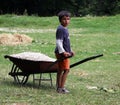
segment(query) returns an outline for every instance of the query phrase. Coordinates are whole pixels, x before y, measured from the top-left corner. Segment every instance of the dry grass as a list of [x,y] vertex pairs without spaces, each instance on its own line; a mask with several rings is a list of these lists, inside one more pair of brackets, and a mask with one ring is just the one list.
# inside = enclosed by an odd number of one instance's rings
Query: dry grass
[[29,105],[31,104],[23,103],[13,103],[9,104],[4,104],[7,105]]
[[9,34],[4,33],[0,34],[0,45],[12,45],[25,44],[30,43],[34,40],[28,36],[24,34],[17,34],[19,33],[15,34]]

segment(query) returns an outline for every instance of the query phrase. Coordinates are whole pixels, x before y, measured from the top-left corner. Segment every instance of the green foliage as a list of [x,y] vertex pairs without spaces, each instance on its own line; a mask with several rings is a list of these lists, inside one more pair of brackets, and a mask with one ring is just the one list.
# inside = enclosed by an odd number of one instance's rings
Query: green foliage
[[[42,84],[38,89],[37,84],[33,85],[32,80],[32,75],[30,76],[28,81],[25,86],[21,86],[13,82],[13,78],[7,74],[10,72],[12,64],[9,60],[4,58],[4,55],[8,54],[18,53],[26,51],[30,51],[39,52],[43,53],[51,57],[55,58],[54,52],[55,44],[55,32],[58,25],[58,21],[57,17],[37,17],[33,16],[29,17],[25,16],[7,15],[0,15],[0,28],[9,28],[13,30],[15,29],[24,30],[24,32],[18,31],[18,33],[22,33],[26,34],[31,37],[36,41],[30,44],[12,46],[8,46],[0,45],[0,94],[1,96],[0,101],[0,105],[10,105],[20,103],[18,104],[43,105],[120,105],[120,77],[119,79],[120,72],[119,68],[120,60],[120,30],[120,15],[107,17],[108,16],[100,17],[93,17],[89,16],[80,18],[73,17],[70,24],[68,28],[69,28],[70,35],[72,48],[75,52],[75,56],[71,60],[71,64],[82,59],[90,56],[99,54],[103,53],[104,55],[103,57],[93,60],[72,68],[67,79],[66,86],[70,92],[70,94],[58,94],[55,89],[56,78],[56,74],[52,74],[54,88],[51,88],[49,82],[42,82]],[[114,93],[107,92],[99,89],[100,88],[104,88],[111,89],[115,90]],[[1,30],[0,33],[10,33],[10,30]],[[98,89],[88,89],[87,86],[98,87]],[[29,32],[25,31],[29,28]]]
[[75,16],[81,16],[92,15],[99,16],[108,15],[112,15],[119,14],[120,12],[120,1],[118,0],[8,0],[1,0],[0,3],[0,14],[14,14],[21,15],[26,14],[30,15],[47,16],[55,16],[59,11],[64,10],[69,10]]

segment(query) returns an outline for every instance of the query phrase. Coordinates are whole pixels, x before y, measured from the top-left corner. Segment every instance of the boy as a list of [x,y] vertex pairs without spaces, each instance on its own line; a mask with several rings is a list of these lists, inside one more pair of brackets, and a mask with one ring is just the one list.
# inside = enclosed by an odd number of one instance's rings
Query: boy
[[[74,55],[72,51],[71,50],[70,44],[69,35],[67,27],[70,22],[70,13],[67,11],[60,11],[58,15],[60,24],[57,29],[56,32],[56,43],[55,54],[57,59],[60,59],[64,57],[68,57]],[[57,92],[60,93],[69,93],[69,91],[64,87],[68,73],[69,73],[70,66],[70,62],[69,58],[67,58],[63,60],[58,62],[58,65],[59,69],[57,73]]]

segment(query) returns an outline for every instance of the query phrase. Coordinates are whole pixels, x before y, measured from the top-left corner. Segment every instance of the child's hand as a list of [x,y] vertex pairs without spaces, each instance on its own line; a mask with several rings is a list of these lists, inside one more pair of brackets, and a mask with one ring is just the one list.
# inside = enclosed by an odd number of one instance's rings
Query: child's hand
[[75,54],[75,52],[71,52],[71,56],[74,56]]
[[63,52],[64,57],[68,57],[71,56],[71,53],[65,52]]

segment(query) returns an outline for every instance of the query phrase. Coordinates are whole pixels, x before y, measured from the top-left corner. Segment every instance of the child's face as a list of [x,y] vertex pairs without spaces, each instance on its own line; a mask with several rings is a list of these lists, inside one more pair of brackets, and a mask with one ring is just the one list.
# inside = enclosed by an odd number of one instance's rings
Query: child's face
[[61,20],[61,25],[64,25],[62,26],[67,27],[70,22],[70,17],[68,16],[63,16]]

